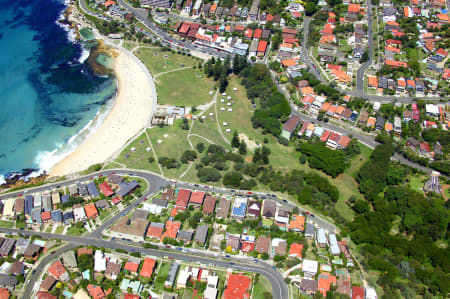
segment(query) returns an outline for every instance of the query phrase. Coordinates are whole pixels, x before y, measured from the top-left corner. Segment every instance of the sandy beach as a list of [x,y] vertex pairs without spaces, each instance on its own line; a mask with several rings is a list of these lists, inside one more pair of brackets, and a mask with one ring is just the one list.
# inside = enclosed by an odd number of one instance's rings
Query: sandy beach
[[119,54],[115,61],[114,69],[116,77],[118,81],[118,93],[113,106],[103,122],[98,129],[94,132],[73,152],[50,169],[50,176],[60,176],[82,171],[94,164],[104,162],[113,156],[126,142],[143,128],[150,121],[153,109],[156,102],[156,93],[152,77],[143,64],[135,56],[124,50],[117,49]]

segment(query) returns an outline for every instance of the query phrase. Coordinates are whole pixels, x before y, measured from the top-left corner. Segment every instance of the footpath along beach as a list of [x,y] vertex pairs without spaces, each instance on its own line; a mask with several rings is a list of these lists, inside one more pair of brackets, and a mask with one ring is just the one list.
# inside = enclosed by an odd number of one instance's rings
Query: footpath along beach
[[156,91],[152,77],[148,71],[138,58],[127,51],[123,49],[116,47],[118,55],[115,59],[114,70],[118,83],[118,92],[113,106],[103,122],[98,129],[89,136],[78,148],[50,169],[50,176],[61,176],[86,170],[90,166],[94,164],[104,162],[114,155],[126,142],[148,124],[150,120],[156,104]]

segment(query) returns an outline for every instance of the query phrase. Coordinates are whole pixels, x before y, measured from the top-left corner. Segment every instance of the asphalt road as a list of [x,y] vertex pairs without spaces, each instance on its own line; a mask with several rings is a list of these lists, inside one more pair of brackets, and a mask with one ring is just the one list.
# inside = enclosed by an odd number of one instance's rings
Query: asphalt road
[[39,277],[46,266],[65,251],[70,250],[79,246],[93,246],[101,248],[115,249],[120,249],[129,252],[138,252],[142,254],[162,258],[163,257],[181,261],[198,263],[207,267],[213,265],[218,267],[229,268],[236,270],[258,273],[266,277],[271,282],[273,298],[285,299],[289,298],[288,289],[281,274],[275,268],[261,260],[253,261],[239,259],[234,257],[226,258],[218,257],[212,254],[203,254],[201,256],[185,253],[175,249],[151,249],[141,247],[141,244],[134,243],[133,245],[120,241],[111,241],[89,235],[85,237],[79,237],[55,234],[13,229],[0,228],[0,232],[7,233],[15,233],[27,236],[39,236],[45,239],[59,239],[71,243],[59,249],[44,258],[32,274],[28,282],[24,293],[23,298],[32,298],[34,286]]
[[368,45],[369,57],[368,61],[363,64],[358,70],[357,72],[356,85],[356,90],[359,95],[360,93],[360,96],[364,96],[364,78],[366,70],[369,68],[372,63],[373,59],[372,57],[373,55],[373,49],[372,26],[372,7],[371,0],[367,0],[367,10],[368,30],[367,34],[368,38]]

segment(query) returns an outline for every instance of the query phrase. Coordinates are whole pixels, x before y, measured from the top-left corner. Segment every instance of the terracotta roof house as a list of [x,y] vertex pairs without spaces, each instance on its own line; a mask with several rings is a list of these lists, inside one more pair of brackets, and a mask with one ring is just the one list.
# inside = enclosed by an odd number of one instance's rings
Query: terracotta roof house
[[301,259],[302,257],[303,244],[292,243],[289,250],[289,256],[293,257],[297,257]]
[[255,247],[255,243],[250,241],[244,241],[243,243],[242,241],[241,247],[241,251],[246,253],[254,251]]
[[168,220],[165,226],[166,230],[162,236],[161,239],[162,242],[164,238],[167,237],[174,239],[175,239],[178,232],[181,226],[181,223]]
[[255,250],[259,253],[269,253],[269,248],[271,239],[268,237],[258,237],[257,241],[256,242]]
[[69,280],[69,276],[63,265],[60,260],[56,260],[49,268],[48,270],[49,274],[53,276],[54,278],[58,280],[67,281]]
[[276,210],[276,202],[272,200],[264,200],[263,205],[263,209],[262,216],[268,218],[272,218],[275,216]]
[[100,286],[96,286],[96,285],[89,284],[87,287],[88,292],[90,296],[94,299],[101,299],[106,297],[106,296],[103,290]]
[[45,223],[49,222],[51,219],[51,211],[45,211],[41,213],[41,220]]
[[206,195],[203,205],[203,214],[205,215],[209,215],[213,213],[216,205],[216,198],[208,195],[207,197]]
[[124,270],[125,270],[133,274],[137,274],[139,267],[139,263],[130,262],[126,262],[125,267],[124,265]]
[[191,191],[189,190],[184,189],[180,189],[178,194],[176,202],[175,207],[180,209],[185,210],[187,206],[191,195]]
[[77,256],[80,256],[85,254],[89,255],[93,255],[93,249],[84,247],[77,249]]
[[260,40],[258,45],[257,52],[257,56],[264,56],[266,52],[267,46],[267,41],[263,40]]
[[336,284],[336,277],[330,274],[326,273],[321,273],[320,275],[319,273],[318,284],[318,290],[325,296],[330,289],[332,284]]
[[301,120],[300,117],[299,117],[295,115],[291,115],[289,119],[283,126],[281,136],[289,140],[291,137],[293,133],[299,124]]
[[24,264],[18,261],[15,261],[15,262],[11,264],[8,272],[11,274],[15,275],[19,275],[24,274],[25,267]]
[[151,223],[149,227],[148,228],[146,236],[151,238],[155,238],[159,239],[162,237],[165,225],[163,224],[165,223]]
[[345,295],[349,297],[351,296],[351,284],[350,279],[346,279],[338,278],[336,282],[337,286],[337,293],[339,293]]
[[359,286],[353,286],[352,291],[352,299],[364,299],[365,297],[365,295],[364,288]]
[[0,299],[8,299],[10,298],[10,294],[9,290],[8,290],[4,288],[0,288]]
[[196,192],[192,192],[190,197],[189,202],[190,204],[199,205],[199,206],[202,205],[205,197],[205,192],[199,191],[194,191]]
[[231,274],[228,278],[226,290],[225,288],[222,299],[245,299],[250,298],[250,294],[249,290],[251,289],[251,279],[248,277],[243,275],[239,275]]
[[289,230],[292,231],[302,232],[304,231],[305,217],[303,216],[298,215],[294,214],[295,215],[292,215],[289,225]]
[[51,275],[47,275],[45,279],[42,282],[40,286],[40,290],[42,290],[46,292],[50,291],[53,287],[55,285],[56,281]]
[[250,201],[248,205],[248,206],[247,214],[254,217],[259,217],[261,214],[261,209],[262,205],[261,202],[255,201]]
[[219,201],[218,208],[217,206],[216,213],[216,217],[219,218],[227,218],[229,213],[231,202],[230,200],[223,198],[222,197]]
[[49,292],[39,291],[36,294],[36,298],[39,299],[57,299],[57,297],[48,293]]
[[155,260],[147,257],[144,260],[141,270],[139,274],[141,276],[149,278],[152,276],[154,268],[155,268],[156,262]]
[[109,261],[108,260],[107,265],[105,272],[105,277],[111,280],[116,280],[118,275],[119,275],[121,268],[121,264],[119,263],[114,263]]
[[14,208],[15,214],[20,214],[24,212],[25,199],[22,197],[20,197],[15,200]]
[[90,204],[86,204],[84,207],[85,212],[88,219],[92,219],[97,217],[98,216],[98,212],[97,209],[93,203],[88,203]]

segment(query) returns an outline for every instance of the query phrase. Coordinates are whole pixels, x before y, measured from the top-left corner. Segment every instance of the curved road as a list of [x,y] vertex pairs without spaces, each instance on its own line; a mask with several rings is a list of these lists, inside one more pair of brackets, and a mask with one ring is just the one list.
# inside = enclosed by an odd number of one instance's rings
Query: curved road
[[259,260],[256,262],[247,260],[243,261],[237,258],[229,258],[226,260],[205,252],[202,256],[184,253],[172,249],[168,250],[160,245],[160,249],[143,248],[139,243],[131,243],[119,241],[111,241],[90,235],[83,237],[79,237],[55,234],[38,232],[14,229],[0,228],[0,232],[21,234],[27,236],[39,236],[45,239],[56,239],[65,241],[70,243],[62,247],[44,258],[33,272],[28,282],[22,298],[31,298],[33,294],[33,290],[36,282],[47,265],[64,252],[75,248],[78,246],[93,246],[101,248],[106,248],[115,250],[119,249],[129,252],[138,252],[142,254],[158,257],[167,257],[188,262],[195,262],[206,266],[210,265],[244,271],[258,273],[264,276],[271,282],[273,298],[286,299],[289,297],[288,290],[283,278],[279,272],[269,264]]

